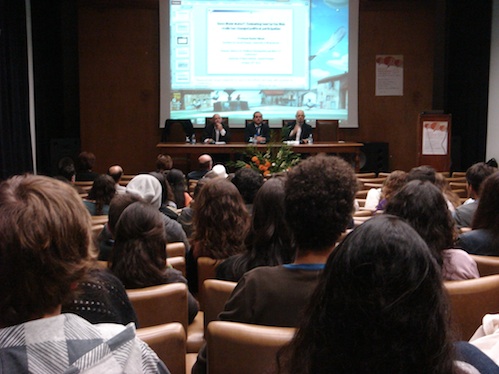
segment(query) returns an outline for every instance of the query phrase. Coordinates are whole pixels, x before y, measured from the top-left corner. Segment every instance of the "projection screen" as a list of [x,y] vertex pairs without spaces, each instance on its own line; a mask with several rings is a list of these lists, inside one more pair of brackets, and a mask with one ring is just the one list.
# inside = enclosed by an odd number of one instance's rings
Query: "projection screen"
[[341,127],[358,127],[357,91],[358,0],[160,0],[160,127],[164,127],[166,119],[190,119],[195,127],[203,127],[206,119],[216,113],[229,118],[230,127],[243,127],[246,119],[251,119],[254,111],[260,111],[272,127],[280,127],[283,119],[293,119],[296,111],[301,109],[305,111],[307,120],[314,126],[316,119],[339,119]]

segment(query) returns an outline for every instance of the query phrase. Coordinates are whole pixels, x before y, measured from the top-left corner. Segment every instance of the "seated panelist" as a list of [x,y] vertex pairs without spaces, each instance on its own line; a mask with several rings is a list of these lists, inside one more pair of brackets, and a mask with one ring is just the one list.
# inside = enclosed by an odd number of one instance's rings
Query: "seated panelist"
[[230,140],[230,134],[228,126],[223,124],[221,116],[219,114],[215,114],[206,126],[203,133],[203,143],[213,144],[217,142],[224,142],[228,143]]
[[287,126],[284,126],[282,130],[282,137],[283,141],[298,141],[303,144],[307,144],[309,136],[312,134],[312,127],[305,122],[305,114],[303,110],[298,110],[295,115],[296,121],[292,122]]
[[246,124],[245,131],[245,142],[268,143],[270,140],[270,129],[268,123],[264,123],[262,113],[256,110],[253,115],[253,121]]

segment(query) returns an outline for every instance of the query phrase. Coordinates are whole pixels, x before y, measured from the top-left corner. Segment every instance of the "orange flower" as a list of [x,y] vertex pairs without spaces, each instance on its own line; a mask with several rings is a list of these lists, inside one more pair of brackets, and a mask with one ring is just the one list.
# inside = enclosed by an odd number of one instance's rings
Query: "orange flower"
[[268,170],[266,169],[268,168],[264,165],[260,165],[259,168],[259,170],[264,171]]
[[243,167],[247,168],[251,168],[252,167],[248,164],[244,164],[246,165]]
[[268,169],[271,165],[271,164],[269,160],[267,160],[265,161],[265,165]]
[[251,159],[251,161],[255,163],[256,165],[260,165],[260,161],[257,156],[253,156]]
[[263,176],[265,176],[266,177],[271,175],[271,172],[269,170],[265,170],[263,174]]

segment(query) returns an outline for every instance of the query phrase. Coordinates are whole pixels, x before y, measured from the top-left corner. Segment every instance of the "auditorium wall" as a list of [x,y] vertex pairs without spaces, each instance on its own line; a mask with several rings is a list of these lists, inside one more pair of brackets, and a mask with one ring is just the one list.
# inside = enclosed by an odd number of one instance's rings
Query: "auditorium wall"
[[[81,148],[95,153],[97,157],[97,171],[104,173],[109,165],[117,163],[123,165],[127,174],[153,170],[155,157],[159,152],[156,146],[162,133],[158,127],[159,113],[159,9],[157,0],[80,0],[78,4],[78,44]],[[389,164],[391,169],[409,169],[417,164],[417,120],[419,112],[433,109],[434,88],[435,61],[439,62],[439,50],[435,45],[439,13],[435,1],[420,1],[360,0],[359,39],[359,118],[360,128],[356,129],[342,129],[341,136],[344,140],[366,142],[389,142]],[[375,56],[382,54],[404,55],[404,87],[403,96],[375,96]]]

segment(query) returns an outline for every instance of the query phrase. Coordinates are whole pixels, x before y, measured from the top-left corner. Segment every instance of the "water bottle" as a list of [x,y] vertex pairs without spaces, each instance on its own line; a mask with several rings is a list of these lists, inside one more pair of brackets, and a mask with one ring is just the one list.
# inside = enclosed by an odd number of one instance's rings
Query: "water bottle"
[[311,133],[308,138],[308,144],[313,144],[313,136]]

